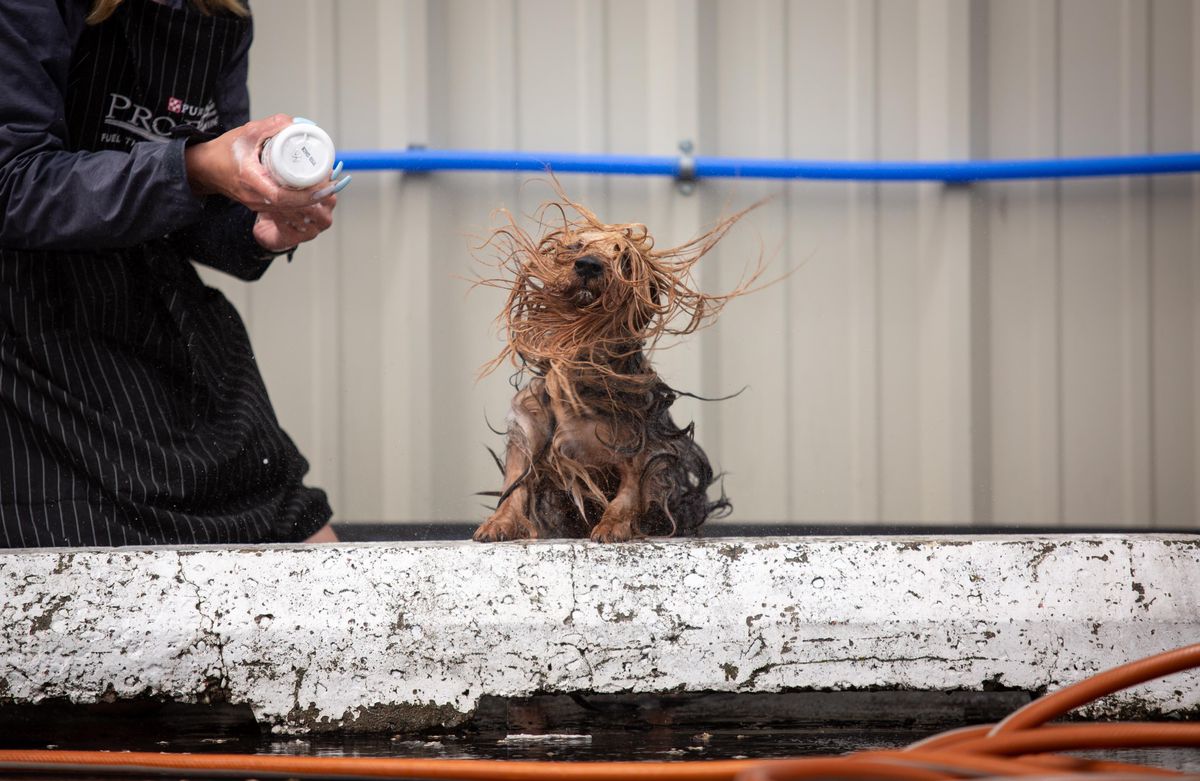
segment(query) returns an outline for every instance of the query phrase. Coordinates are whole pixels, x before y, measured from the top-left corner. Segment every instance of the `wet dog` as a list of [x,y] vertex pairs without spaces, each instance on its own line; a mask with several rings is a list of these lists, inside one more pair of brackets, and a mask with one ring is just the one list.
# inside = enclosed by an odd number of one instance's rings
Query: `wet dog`
[[732,292],[716,295],[698,292],[692,269],[748,210],[737,213],[684,245],[658,251],[644,224],[608,224],[560,193],[560,199],[543,206],[538,217],[545,233],[538,239],[523,230],[506,211],[507,224],[494,231],[488,244],[498,250],[502,276],[480,282],[509,291],[499,322],[508,343],[484,373],[508,361],[515,365],[514,385],[518,390],[510,409],[504,458],[495,457],[505,477],[494,512],[473,535],[478,542],[553,537],[586,537],[606,543],[639,537],[694,534],[708,518],[728,513],[732,507],[724,493],[708,498],[716,477],[705,453],[693,439],[693,426],[678,427],[668,412],[679,394],[659,378],[648,357],[663,336],[687,335],[713,319],[727,301],[746,292],[762,271],[761,260]]

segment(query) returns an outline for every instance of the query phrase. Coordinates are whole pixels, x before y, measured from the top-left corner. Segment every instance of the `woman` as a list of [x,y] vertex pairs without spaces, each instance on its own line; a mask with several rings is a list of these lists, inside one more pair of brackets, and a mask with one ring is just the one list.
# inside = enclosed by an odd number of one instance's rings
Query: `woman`
[[241,320],[222,294],[202,284],[192,264],[197,261],[250,281],[259,277],[272,261],[331,226],[337,186],[290,192],[276,186],[257,160],[262,143],[291,120],[286,115],[249,123],[246,77],[251,28],[248,10],[237,0],[8,0],[0,17],[0,262],[0,545],[11,547],[333,540],[325,493],[301,484],[308,465],[275,419]]

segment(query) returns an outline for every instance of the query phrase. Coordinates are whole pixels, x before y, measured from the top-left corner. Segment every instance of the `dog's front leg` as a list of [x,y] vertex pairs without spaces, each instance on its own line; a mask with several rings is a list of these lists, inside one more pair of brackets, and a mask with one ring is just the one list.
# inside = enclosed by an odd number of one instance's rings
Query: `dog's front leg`
[[527,484],[535,455],[542,451],[550,434],[550,416],[528,391],[523,391],[513,402],[505,453],[503,498],[496,510],[473,534],[475,541],[488,542],[532,538],[537,536],[535,528],[528,516],[529,488]]
[[476,541],[487,542],[522,539],[536,537],[536,532],[528,517],[526,510],[529,495],[528,488],[524,482],[531,460],[530,452],[525,445],[510,433],[505,456],[505,474],[503,494],[508,494],[493,513],[476,531],[473,536]]
[[616,495],[610,502],[601,519],[594,528],[590,536],[593,541],[602,542],[617,542],[628,541],[634,536],[642,502],[640,486],[643,463],[641,458],[636,458],[621,465],[620,484]]

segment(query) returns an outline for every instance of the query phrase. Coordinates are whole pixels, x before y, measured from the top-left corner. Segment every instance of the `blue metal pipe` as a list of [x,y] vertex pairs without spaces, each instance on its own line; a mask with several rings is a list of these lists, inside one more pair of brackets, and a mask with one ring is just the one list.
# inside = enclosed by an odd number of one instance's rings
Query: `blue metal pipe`
[[413,149],[409,150],[374,150],[341,152],[339,156],[348,170],[394,170],[417,171],[457,170],[498,171],[530,171],[543,172],[549,167],[556,173],[581,173],[676,176],[680,158],[668,156],[630,156],[568,153],[502,152],[475,150],[439,150]]
[[877,161],[833,161],[757,158],[612,155],[506,151],[413,149],[409,150],[352,150],[340,154],[347,170],[437,171],[442,170],[517,171],[626,175],[681,177],[684,168],[693,169],[695,179],[735,177],[769,179],[820,179],[827,180],[968,182],[990,180],[1058,178],[1196,173],[1200,171],[1200,152],[1147,155],[1016,160],[887,162]]

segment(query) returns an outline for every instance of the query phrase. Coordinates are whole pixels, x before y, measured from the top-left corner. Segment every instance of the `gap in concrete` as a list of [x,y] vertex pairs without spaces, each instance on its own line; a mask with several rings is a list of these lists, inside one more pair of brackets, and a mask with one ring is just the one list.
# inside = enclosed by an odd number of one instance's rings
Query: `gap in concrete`
[[[689,735],[718,732],[753,733],[791,733],[815,730],[855,734],[897,730],[925,734],[964,725],[997,721],[1032,698],[1027,692],[964,692],[883,691],[879,692],[685,693],[674,695],[622,694],[547,694],[524,697],[484,696],[470,721],[455,731],[429,730],[407,734],[358,735],[353,742],[368,745],[403,737],[417,743],[430,737],[501,741],[509,735],[642,733],[667,730]],[[213,750],[259,754],[282,742],[256,721],[249,706],[217,701],[186,703],[140,698],[79,705],[57,698],[36,703],[0,703],[0,747],[132,750]],[[345,743],[345,736],[326,735],[321,742]]]
[[[880,524],[854,525],[830,523],[754,522],[719,521],[705,524],[697,538],[706,539],[779,537],[801,539],[809,537],[865,537],[961,535],[984,536],[1042,536],[1063,537],[1096,534],[1135,535],[1146,533],[1147,529],[1134,527],[1076,527],[1008,525],[978,526],[959,524]],[[342,542],[422,542],[470,540],[480,522],[334,522],[334,528]],[[1172,527],[1155,529],[1155,533],[1199,536],[1195,528]]]
[[595,729],[647,729],[666,726],[702,729],[896,728],[934,731],[962,725],[997,721],[1033,699],[1030,693],[1018,691],[990,692],[962,691],[854,691],[846,692],[728,693],[682,693],[675,695],[631,694],[548,694],[529,697],[483,697],[471,725],[477,729],[540,733],[566,730],[584,732]]
[[163,701],[151,697],[82,704],[56,698],[34,703],[0,703],[0,749],[35,749],[53,746],[60,749],[161,751],[170,746],[174,750],[227,750],[250,753],[261,740],[262,730],[249,706],[223,702],[191,703]]

